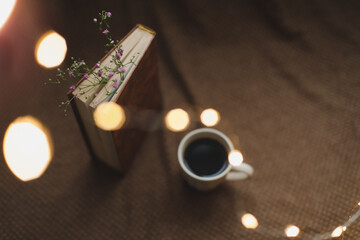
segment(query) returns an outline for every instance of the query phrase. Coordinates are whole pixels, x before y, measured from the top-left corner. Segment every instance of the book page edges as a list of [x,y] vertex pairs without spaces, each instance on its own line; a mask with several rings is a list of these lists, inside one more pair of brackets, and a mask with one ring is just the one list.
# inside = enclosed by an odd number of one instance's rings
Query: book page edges
[[110,101],[115,102],[117,102],[118,99],[126,85],[130,80],[133,74],[136,70],[138,66],[141,62],[145,54],[148,50],[151,44],[154,39],[155,35],[154,34],[154,38],[153,36],[147,44],[145,49],[144,47],[144,51],[142,51],[141,55],[138,61],[138,63],[133,70],[132,70],[124,81],[119,88],[118,91],[116,91],[114,95]]
[[[106,157],[107,163],[115,168],[119,169],[123,168],[121,166],[117,166],[117,164],[121,164],[119,159],[120,157],[117,152],[111,132],[102,130],[98,128],[97,127],[98,134],[104,145],[104,153]],[[129,73],[124,81],[120,86],[118,90],[110,101],[116,102],[117,97],[118,98],[122,91],[120,90],[124,89],[128,81],[131,81],[131,78],[133,74],[137,69],[138,65],[141,64],[143,57],[148,50],[154,38],[153,34],[152,37],[146,40],[146,44],[142,50],[136,65]],[[95,98],[94,101],[89,105],[89,109],[92,115],[96,108],[94,104]],[[145,36],[143,37],[149,37],[149,35]]]
[[[113,84],[110,79],[109,82],[99,91],[98,96],[89,103],[90,108],[96,108],[97,104],[101,103],[105,98],[106,100],[106,95],[107,89],[113,89]],[[142,36],[142,37],[138,42],[137,40],[137,44],[141,44],[142,41],[146,43],[145,47],[142,48],[144,49],[138,49],[141,50],[140,54],[137,59],[136,62],[137,63],[139,63],[147,50],[149,46],[155,35],[152,34],[150,35],[146,34]],[[126,82],[130,79],[132,74],[135,70],[137,66],[136,65],[134,66],[130,66],[126,69],[130,68],[128,75],[126,77],[114,94],[114,96],[109,100],[115,102],[118,97],[121,93],[122,90],[126,84]],[[132,52],[136,50],[142,46],[136,46],[130,50]],[[127,59],[131,58],[131,56],[129,56],[125,59]],[[148,33],[147,29],[145,32]],[[150,39],[145,39],[148,38]],[[151,35],[151,39],[150,38]]]
[[[138,24],[129,31],[118,43],[101,58],[99,62],[101,63],[110,56],[111,53],[127,39],[139,26],[141,24]],[[77,83],[76,85],[79,86],[87,79],[81,78]],[[104,86],[105,85],[98,85],[100,86],[96,87],[96,92],[100,90],[100,88]],[[75,91],[72,92],[73,95],[77,94],[79,90],[76,87]],[[96,67],[95,64],[94,65],[91,69],[91,71],[94,71]],[[88,101],[87,104],[89,103]],[[85,102],[84,100],[83,102]]]
[[[99,62],[103,62],[117,47],[123,43],[125,39],[126,39],[138,28],[140,28],[144,30],[149,32],[155,36],[156,34],[156,32],[150,28],[145,26],[141,24],[137,24],[121,39],[117,45],[110,50],[101,58]],[[86,79],[82,78],[76,84],[77,86],[81,84],[81,82],[85,80]],[[93,71],[95,68],[95,64],[91,69]],[[69,90],[68,95],[72,93]]]
[[[86,103],[78,99],[74,99],[71,103],[76,118],[79,124],[80,129],[87,145],[92,156],[101,160],[106,163],[110,166],[114,168],[122,171],[123,164],[119,162],[120,160],[116,150],[114,141],[113,140],[113,132],[103,131],[96,127],[93,118],[93,109],[89,108]],[[140,24],[138,24],[129,32],[127,34],[121,41],[99,61],[102,62],[113,52],[115,48],[119,46],[135,29],[140,28],[150,33],[155,36],[156,32]],[[105,153],[104,149],[100,149],[107,145],[112,151],[111,155],[115,156],[115,160],[113,157],[110,162],[109,159],[103,158],[110,153]],[[68,98],[70,99],[74,96],[74,92],[68,91]],[[152,43],[154,39],[151,39],[150,43],[144,51],[145,53]],[[116,100],[114,97],[111,101],[117,101],[121,93],[116,96]],[[100,141],[99,139],[100,131],[104,133]],[[84,79],[81,79],[78,83],[79,86]],[[138,63],[141,64],[142,60],[141,58]],[[137,66],[136,66],[134,71],[136,71]],[[95,66],[91,69],[94,70]],[[131,78],[132,74],[128,77]]]

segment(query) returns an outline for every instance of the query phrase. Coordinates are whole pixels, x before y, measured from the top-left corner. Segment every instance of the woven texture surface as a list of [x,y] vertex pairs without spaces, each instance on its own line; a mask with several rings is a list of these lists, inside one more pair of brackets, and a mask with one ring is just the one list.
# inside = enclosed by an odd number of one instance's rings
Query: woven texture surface
[[[2,154],[0,160],[0,239],[252,239],[284,239],[283,230],[289,224],[297,225],[301,230],[300,239],[312,239],[315,234],[329,232],[346,221],[360,200],[359,148],[360,140],[360,23],[359,19],[360,5],[358,1],[172,1],[95,1],[91,4],[85,1],[23,1],[19,0],[13,16],[0,32],[0,110],[0,132],[2,137],[9,123],[18,116],[29,114],[36,116],[50,128],[55,144],[55,156],[45,174],[37,180],[24,183],[14,177],[7,167]],[[179,106],[190,111],[192,124],[186,132],[173,133],[163,128],[150,134],[136,156],[131,168],[124,177],[90,158],[73,115],[66,117],[56,105],[66,97],[67,86],[43,86],[43,82],[55,74],[55,70],[46,70],[37,65],[34,59],[33,48],[38,37],[47,29],[53,28],[66,38],[69,49],[68,56],[81,56],[91,65],[103,56],[102,40],[91,20],[99,9],[110,9],[113,15],[111,32],[120,39],[138,22],[157,30],[160,80],[165,111]],[[176,158],[177,145],[185,133],[199,126],[199,110],[212,106],[221,113],[221,122],[216,128],[229,135],[237,148],[243,152],[246,161],[256,169],[252,179],[240,182],[226,182],[214,191],[203,193],[191,189],[183,180]],[[246,212],[252,213],[260,221],[257,230],[247,230],[241,224],[241,215]],[[358,221],[344,234],[344,239],[360,239],[360,225]]]

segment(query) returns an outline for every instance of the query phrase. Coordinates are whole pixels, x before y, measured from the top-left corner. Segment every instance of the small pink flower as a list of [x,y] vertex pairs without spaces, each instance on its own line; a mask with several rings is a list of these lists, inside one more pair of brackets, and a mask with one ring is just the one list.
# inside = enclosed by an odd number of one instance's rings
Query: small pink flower
[[111,78],[114,74],[115,73],[111,72],[108,74],[108,78]]
[[97,23],[95,22],[97,22],[97,18],[93,18],[93,22]]
[[73,91],[77,88],[75,87],[77,86],[73,85],[68,88],[72,91]]
[[124,67],[121,67],[120,70],[122,73],[125,73],[126,71]]
[[87,74],[88,73],[84,74],[83,78],[86,79],[88,79],[89,75]]
[[113,87],[117,89],[119,87],[117,83],[115,83],[114,82]]
[[97,74],[100,78],[101,77],[103,73],[102,71],[98,71]]
[[119,59],[120,59],[120,58],[123,54],[123,49],[120,48],[118,51],[117,55],[116,53],[116,58]]
[[101,33],[106,34],[110,32],[108,31],[110,30],[106,29]]
[[72,77],[73,75],[73,71],[69,71],[68,73],[69,77]]
[[100,64],[98,63],[94,66],[97,68],[101,67],[100,66]]
[[107,16],[110,17],[111,17],[112,13],[111,15],[111,12],[107,12]]

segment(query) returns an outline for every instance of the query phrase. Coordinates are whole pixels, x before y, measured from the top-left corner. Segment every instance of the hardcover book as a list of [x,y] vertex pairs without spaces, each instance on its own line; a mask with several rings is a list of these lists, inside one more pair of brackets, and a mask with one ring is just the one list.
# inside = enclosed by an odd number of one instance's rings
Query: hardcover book
[[[162,107],[162,99],[158,79],[157,56],[157,50],[155,38],[156,34],[153,30],[142,25],[137,25],[111,50],[102,58],[97,67],[112,67],[114,51],[120,46],[123,52],[121,59],[122,62],[132,62],[124,67],[123,79],[114,90],[113,83],[121,78],[115,74],[108,82],[92,88],[86,92],[81,90],[87,87],[94,81],[93,76],[81,79],[74,91],[68,93],[69,99],[75,97],[71,104],[82,133],[91,155],[113,168],[123,172],[127,169],[134,158],[145,138],[148,131],[149,130],[136,124],[131,124],[132,120],[140,117],[145,112],[159,112]],[[106,101],[115,102],[131,113],[131,118],[127,117],[125,125],[120,129],[112,131],[105,131],[97,127],[94,120],[93,113],[99,104]]]

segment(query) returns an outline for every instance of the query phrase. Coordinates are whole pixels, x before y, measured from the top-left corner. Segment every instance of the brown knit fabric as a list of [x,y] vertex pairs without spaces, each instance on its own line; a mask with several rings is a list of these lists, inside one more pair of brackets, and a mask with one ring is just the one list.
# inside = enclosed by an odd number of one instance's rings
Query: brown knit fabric
[[[32,114],[50,127],[55,143],[55,156],[45,174],[37,180],[24,183],[15,178],[7,167],[2,155],[0,163],[0,239],[228,239],[284,239],[284,228],[291,223],[302,229],[298,239],[314,239],[314,235],[329,232],[346,221],[353,214],[360,199],[359,149],[360,139],[360,23],[359,19],[360,5],[358,1],[152,1],[50,1],[18,1],[12,17],[0,32],[0,131],[2,137],[10,121],[19,115]],[[150,133],[145,143],[138,151],[131,168],[124,177],[90,158],[73,115],[65,117],[56,104],[66,97],[67,86],[42,86],[46,79],[55,75],[55,70],[46,70],[36,64],[32,50],[38,37],[48,28],[53,28],[66,38],[69,49],[68,56],[80,56],[93,65],[103,55],[101,34],[97,34],[91,19],[102,9],[111,10],[113,15],[111,30],[116,38],[121,38],[138,22],[157,30],[160,80],[165,110],[181,107],[189,111],[192,123],[186,132],[174,133],[164,128]],[[189,188],[181,176],[176,156],[177,145],[187,131],[199,127],[199,115],[202,108],[213,107],[221,113],[221,123],[215,127],[229,135],[237,148],[242,151],[246,162],[254,166],[255,174],[252,179],[240,182],[226,182],[212,192],[202,193]],[[252,213],[259,220],[259,228],[247,231],[241,224],[241,215],[246,212]],[[360,239],[359,220],[344,234],[344,239]]]

